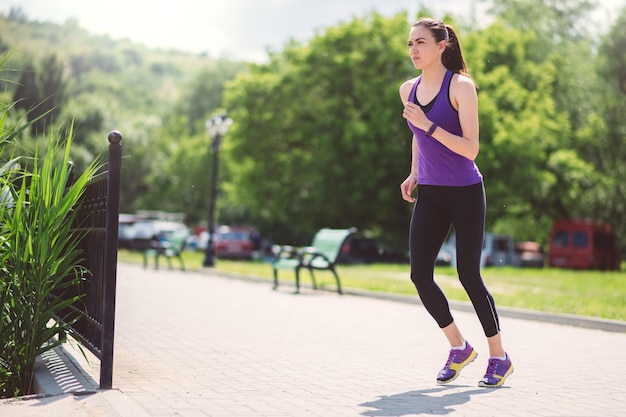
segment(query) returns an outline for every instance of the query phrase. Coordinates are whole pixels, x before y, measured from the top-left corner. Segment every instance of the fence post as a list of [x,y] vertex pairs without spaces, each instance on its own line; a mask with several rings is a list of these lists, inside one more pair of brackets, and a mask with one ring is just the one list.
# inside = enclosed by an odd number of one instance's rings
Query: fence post
[[121,148],[122,134],[117,131],[111,131],[108,136],[109,144],[109,158],[108,167],[105,247],[103,271],[104,275],[104,280],[103,293],[104,291],[102,342],[102,354],[100,372],[100,389],[112,389],[112,383],[115,316],[116,281],[119,222],[120,188],[121,160]]

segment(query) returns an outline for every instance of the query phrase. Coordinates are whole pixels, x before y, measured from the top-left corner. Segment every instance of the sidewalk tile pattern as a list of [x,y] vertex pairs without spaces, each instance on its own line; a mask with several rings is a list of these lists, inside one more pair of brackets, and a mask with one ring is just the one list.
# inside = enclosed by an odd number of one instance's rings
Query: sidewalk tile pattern
[[[314,417],[465,416],[551,417],[556,416],[626,416],[626,334],[508,318],[500,320],[505,347],[515,362],[515,372],[500,389],[486,389],[476,386],[486,369],[488,349],[480,324],[473,313],[455,311],[455,320],[478,352],[478,357],[452,384],[438,387],[434,379],[446,360],[449,349],[440,330],[416,299],[415,305],[306,289],[297,296],[289,285],[272,292],[270,282],[257,283],[225,278],[210,273],[144,269],[139,266],[119,264],[113,390],[82,396],[66,395],[22,401],[0,401],[0,416],[139,417],[147,416],[280,417],[310,416]],[[96,382],[99,364],[78,360]]]

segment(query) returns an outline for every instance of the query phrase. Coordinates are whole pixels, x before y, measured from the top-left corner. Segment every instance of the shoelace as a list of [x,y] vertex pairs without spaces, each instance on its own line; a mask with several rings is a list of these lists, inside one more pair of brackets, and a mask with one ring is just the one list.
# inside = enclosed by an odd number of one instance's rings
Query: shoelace
[[498,365],[500,361],[500,360],[494,358],[490,358],[488,364],[487,370],[485,376],[486,377],[491,377],[496,373]]
[[464,351],[457,350],[455,349],[451,349],[448,359],[445,366],[448,368],[451,363],[458,363],[463,361],[461,361],[457,362],[456,359],[460,357]]

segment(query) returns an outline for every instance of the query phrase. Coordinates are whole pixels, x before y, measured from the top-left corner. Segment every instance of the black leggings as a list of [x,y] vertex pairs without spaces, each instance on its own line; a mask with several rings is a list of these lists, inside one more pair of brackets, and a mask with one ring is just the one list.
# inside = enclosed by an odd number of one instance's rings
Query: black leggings
[[411,278],[425,307],[442,329],[453,323],[453,319],[446,297],[434,280],[434,266],[439,251],[452,225],[456,236],[456,256],[459,278],[472,303],[487,337],[493,336],[499,333],[499,321],[493,298],[485,286],[480,273],[480,262],[483,243],[486,205],[484,188],[482,183],[461,187],[418,185],[418,200],[414,207],[410,228],[409,243],[411,271]]

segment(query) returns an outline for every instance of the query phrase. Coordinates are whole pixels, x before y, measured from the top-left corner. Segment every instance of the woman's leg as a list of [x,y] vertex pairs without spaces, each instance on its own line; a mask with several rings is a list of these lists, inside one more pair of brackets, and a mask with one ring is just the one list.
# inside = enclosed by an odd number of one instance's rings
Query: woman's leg
[[501,339],[500,333],[495,335],[487,338],[490,356],[491,357],[505,357],[506,353],[503,347]]
[[409,231],[409,244],[411,275],[411,279],[424,306],[442,329],[450,325],[453,321],[448,302],[443,292],[434,280],[434,268],[438,252],[450,229],[450,221],[449,212],[443,203],[443,193],[446,187],[426,186],[421,185],[418,190],[418,198],[414,208]]
[[449,355],[445,365],[439,372],[436,379],[438,384],[446,384],[456,379],[461,370],[476,358],[477,354],[471,345],[466,342],[453,319],[446,297],[434,280],[434,267],[437,255],[445,238],[449,232],[451,222],[450,211],[450,187],[420,186],[418,193],[418,200],[415,206],[411,222],[410,235],[411,278],[426,309],[436,321],[451,345]]
[[456,197],[458,199],[453,212],[453,223],[456,233],[457,267],[459,278],[467,293],[475,309],[488,341],[491,356],[504,356],[504,350],[502,346],[500,334],[499,321],[493,298],[485,285],[480,273],[480,261],[482,250],[484,234],[485,212],[486,207],[484,189],[482,184],[477,184],[473,186],[458,188],[459,192]]
[[441,329],[449,342],[451,347],[460,347],[464,345],[465,340],[462,334],[458,328],[455,322],[452,322],[451,324]]

